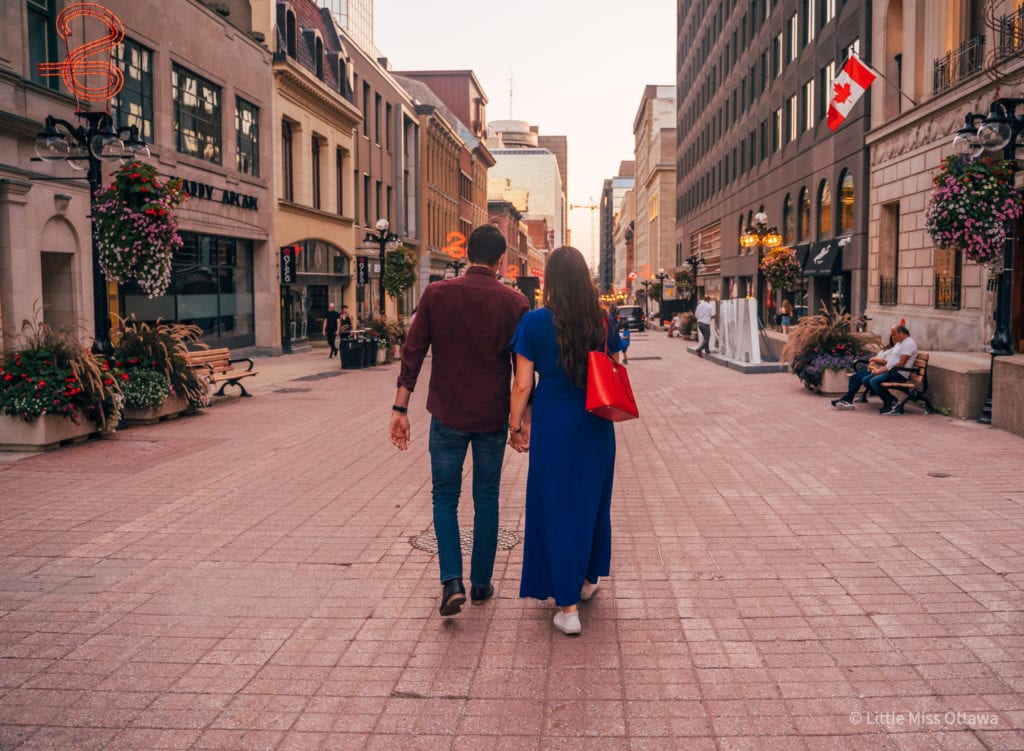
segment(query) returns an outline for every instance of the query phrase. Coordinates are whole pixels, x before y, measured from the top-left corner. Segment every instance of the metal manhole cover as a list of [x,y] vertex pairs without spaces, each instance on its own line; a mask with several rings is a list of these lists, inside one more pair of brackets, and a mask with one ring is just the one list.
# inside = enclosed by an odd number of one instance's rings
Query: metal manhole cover
[[336,371],[324,372],[293,378],[291,381],[315,381],[330,378],[341,376],[344,373],[340,370]]
[[275,389],[273,393],[280,393],[284,394],[295,393],[308,393],[313,389],[307,388],[286,387],[286,388]]
[[[436,553],[438,549],[436,536],[433,527],[416,536],[409,538],[410,545],[415,549],[430,553]],[[516,546],[519,542],[519,536],[514,531],[499,528],[497,550],[508,550]],[[464,550],[471,548],[473,539],[473,530],[462,528],[460,532],[460,540]]]
[[630,362],[636,361],[655,360],[660,360],[663,358],[660,356],[632,356],[628,358]]

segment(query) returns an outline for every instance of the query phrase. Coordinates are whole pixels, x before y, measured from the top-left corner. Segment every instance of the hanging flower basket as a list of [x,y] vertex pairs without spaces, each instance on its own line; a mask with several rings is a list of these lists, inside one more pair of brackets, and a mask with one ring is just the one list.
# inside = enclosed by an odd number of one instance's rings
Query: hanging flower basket
[[186,199],[179,179],[160,181],[156,168],[140,162],[132,162],[113,172],[114,182],[97,193],[93,216],[101,269],[108,280],[121,283],[134,279],[142,290],[151,298],[163,295],[170,284],[172,255],[182,245],[173,208]]
[[1006,222],[1019,218],[1024,210],[1021,200],[1014,187],[1012,170],[1006,160],[995,157],[982,157],[974,159],[962,154],[953,154],[943,160],[942,166],[933,179],[935,187],[927,208],[925,227],[932,240],[938,247],[962,251],[969,260],[991,268],[1001,261],[1006,236]]
[[788,247],[776,247],[767,251],[761,261],[760,267],[772,289],[787,291],[793,290],[799,285],[801,269],[794,250]]

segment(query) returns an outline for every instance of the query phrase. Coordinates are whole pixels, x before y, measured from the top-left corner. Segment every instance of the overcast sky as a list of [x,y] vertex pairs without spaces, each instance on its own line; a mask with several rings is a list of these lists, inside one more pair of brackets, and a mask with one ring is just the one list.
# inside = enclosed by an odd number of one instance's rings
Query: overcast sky
[[[542,134],[565,134],[568,139],[568,199],[571,204],[599,204],[602,181],[615,175],[620,161],[633,159],[632,125],[645,84],[674,85],[676,3],[670,0],[518,0],[511,2],[448,0],[375,0],[375,44],[395,69],[473,69],[488,98],[487,120],[520,119],[538,125]],[[588,256],[592,242],[597,245],[596,212],[579,209],[568,211],[573,243]],[[513,91],[510,113],[509,78]]]

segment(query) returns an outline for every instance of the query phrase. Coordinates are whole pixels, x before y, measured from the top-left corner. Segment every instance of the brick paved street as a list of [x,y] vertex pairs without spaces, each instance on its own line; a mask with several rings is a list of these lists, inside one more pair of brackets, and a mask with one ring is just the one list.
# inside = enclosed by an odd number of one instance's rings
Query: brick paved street
[[[409,544],[431,526],[424,392],[413,397],[413,448],[399,454],[384,439],[398,365],[342,373],[321,353],[257,361],[262,374],[249,382],[255,398],[222,400],[204,415],[118,432],[113,438],[0,462],[0,750],[81,749],[575,750],[598,751],[1024,749],[1024,439],[910,408],[904,417],[880,417],[874,407],[838,413],[787,374],[742,375],[687,354],[684,343],[650,332],[634,336],[630,368],[644,418],[619,427],[612,576],[582,609],[583,636],[568,639],[551,627],[552,606],[517,598],[522,544],[497,554],[496,600],[449,620],[439,618],[436,557]],[[527,460],[508,453],[500,527],[521,533]]]

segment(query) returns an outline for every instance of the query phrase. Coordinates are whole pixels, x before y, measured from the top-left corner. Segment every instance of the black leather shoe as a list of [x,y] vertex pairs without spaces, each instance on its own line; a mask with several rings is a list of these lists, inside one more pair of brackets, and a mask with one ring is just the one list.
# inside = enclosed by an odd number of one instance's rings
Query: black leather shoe
[[474,584],[470,589],[470,597],[473,605],[480,605],[493,596],[494,592],[494,586],[489,584],[487,587],[479,587]]
[[466,600],[466,593],[461,579],[453,578],[444,582],[441,603],[439,610],[440,616],[452,616],[458,614]]

